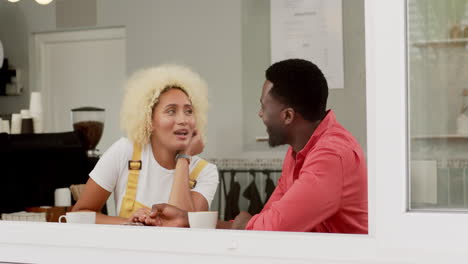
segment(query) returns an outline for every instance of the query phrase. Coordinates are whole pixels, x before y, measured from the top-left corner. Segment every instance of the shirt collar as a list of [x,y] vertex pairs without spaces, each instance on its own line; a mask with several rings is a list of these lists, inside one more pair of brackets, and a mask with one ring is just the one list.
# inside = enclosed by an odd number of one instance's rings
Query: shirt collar
[[298,156],[296,155],[302,156],[306,156],[307,154],[312,148],[319,140],[324,133],[332,126],[336,123],[336,117],[333,111],[332,110],[328,110],[326,115],[325,117],[319,124],[306,144],[299,152],[295,155],[294,151],[292,151],[293,156]]

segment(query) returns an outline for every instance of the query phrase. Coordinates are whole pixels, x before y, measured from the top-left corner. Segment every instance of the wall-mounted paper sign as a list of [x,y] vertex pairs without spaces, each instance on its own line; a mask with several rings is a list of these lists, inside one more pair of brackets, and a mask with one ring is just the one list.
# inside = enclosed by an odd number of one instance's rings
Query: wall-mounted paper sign
[[341,0],[271,0],[271,55],[272,63],[289,58],[300,58],[312,61],[324,72],[330,89],[339,89],[344,88],[343,57],[343,43],[342,4]]

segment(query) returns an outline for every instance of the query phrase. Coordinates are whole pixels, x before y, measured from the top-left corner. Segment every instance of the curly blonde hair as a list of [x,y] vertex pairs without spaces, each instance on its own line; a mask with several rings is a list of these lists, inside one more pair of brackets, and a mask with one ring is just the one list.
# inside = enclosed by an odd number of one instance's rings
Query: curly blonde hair
[[163,66],[145,69],[137,72],[132,75],[127,82],[121,110],[121,127],[126,132],[129,139],[136,143],[143,145],[148,144],[152,133],[152,114],[154,106],[158,103],[159,96],[169,87],[180,88],[187,94],[193,106],[194,115],[196,120],[196,128],[203,138],[207,119],[208,102],[207,95],[207,86],[204,80],[196,73],[185,67],[174,65],[161,65]]

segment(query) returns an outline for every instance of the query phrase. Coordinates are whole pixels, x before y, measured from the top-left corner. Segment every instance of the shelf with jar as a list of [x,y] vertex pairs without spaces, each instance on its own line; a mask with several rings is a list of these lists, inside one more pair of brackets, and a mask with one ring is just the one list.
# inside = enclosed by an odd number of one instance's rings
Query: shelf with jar
[[412,43],[415,47],[422,48],[430,47],[431,48],[440,48],[461,47],[466,47],[468,43],[468,38],[460,38],[458,39],[443,39],[437,40],[423,41],[419,41]]
[[15,69],[8,63],[8,59],[4,58],[0,66],[0,96],[17,96],[22,94],[23,88],[21,74],[21,70]]
[[463,47],[468,48],[468,22],[464,22],[461,24],[456,24],[452,26],[449,30],[447,38],[430,40],[421,41],[417,41],[411,44],[419,48],[424,48],[428,47],[433,48],[442,48]]
[[462,99],[461,107],[458,115],[456,118],[456,132],[452,134],[425,134],[411,135],[411,140],[453,140],[468,140],[468,88],[464,88],[461,93]]
[[468,134],[441,134],[439,135],[417,135],[411,136],[411,139],[416,140],[468,140]]

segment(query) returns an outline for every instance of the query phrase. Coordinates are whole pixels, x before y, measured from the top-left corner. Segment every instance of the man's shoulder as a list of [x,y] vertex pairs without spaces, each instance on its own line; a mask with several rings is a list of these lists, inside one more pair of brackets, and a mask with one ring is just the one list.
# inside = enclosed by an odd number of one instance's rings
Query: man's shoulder
[[362,153],[362,149],[359,143],[355,137],[348,131],[341,126],[337,127],[333,127],[324,133],[320,139],[307,155],[308,156],[314,156],[318,154],[325,153],[334,154],[341,157],[348,155],[353,152]]
[[345,128],[341,125],[341,124],[337,123],[336,124],[328,129],[324,134],[320,141],[323,145],[334,145],[338,147],[342,147],[346,149],[359,147],[360,148],[359,144],[356,138]]
[[336,129],[331,129],[325,133],[324,137],[320,139],[317,145],[309,152],[306,158],[306,162],[315,162],[316,159],[322,157],[326,154],[330,157],[338,157],[337,162],[341,163],[342,166],[348,167],[352,167],[359,166],[365,162],[365,155],[363,150],[356,138],[348,131],[342,127]]

